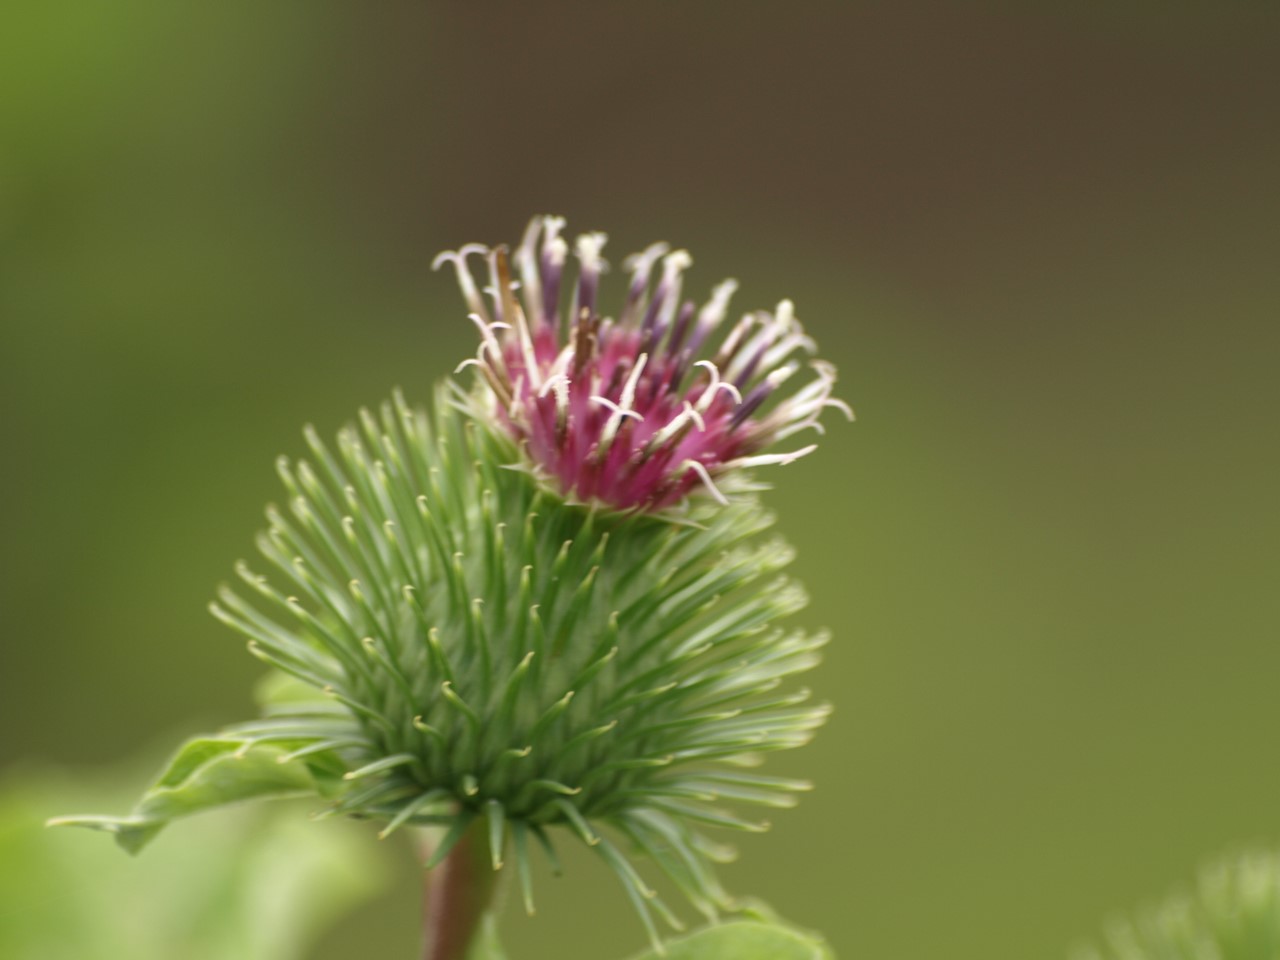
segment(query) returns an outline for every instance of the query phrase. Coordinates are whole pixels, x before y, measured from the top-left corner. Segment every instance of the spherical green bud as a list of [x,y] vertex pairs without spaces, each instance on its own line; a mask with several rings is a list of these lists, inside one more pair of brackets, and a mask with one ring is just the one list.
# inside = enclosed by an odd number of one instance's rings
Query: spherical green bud
[[495,867],[505,859],[509,836],[523,877],[527,878],[528,834],[545,843],[549,827],[562,827],[603,854],[646,910],[653,899],[629,862],[601,828],[607,826],[653,857],[698,907],[711,914],[728,903],[714,879],[701,825],[760,831],[765,825],[731,810],[740,803],[783,808],[808,785],[751,771],[765,753],[806,743],[828,710],[808,703],[808,692],[780,689],[785,678],[814,666],[823,640],[776,625],[806,602],[801,588],[778,573],[792,557],[788,546],[766,534],[773,520],[753,497],[741,493],[727,506],[704,501],[678,523],[666,517],[570,503],[517,468],[519,451],[505,433],[472,416],[463,398],[447,389],[437,395],[435,422],[398,398],[340,435],[334,451],[309,432],[313,458],[279,465],[289,496],[287,512],[273,510],[259,549],[274,568],[268,578],[239,565],[247,589],[223,591],[213,609],[222,620],[248,636],[255,653],[324,696],[324,700],[292,699],[276,704],[269,719],[230,729],[229,735],[290,745],[290,756],[340,761],[345,785],[334,809],[385,821],[387,832],[405,823],[448,824],[455,840],[476,817],[487,821]]

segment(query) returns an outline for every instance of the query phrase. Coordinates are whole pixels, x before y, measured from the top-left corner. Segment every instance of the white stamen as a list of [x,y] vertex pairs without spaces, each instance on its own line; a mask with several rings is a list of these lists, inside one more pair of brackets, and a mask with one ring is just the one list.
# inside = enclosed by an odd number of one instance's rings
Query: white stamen
[[850,405],[844,401],[837,398],[828,398],[823,405],[825,407],[831,407],[840,410],[846,417],[848,421],[852,422],[856,420],[856,416],[854,411]]
[[542,313],[542,297],[536,250],[538,237],[542,230],[545,218],[534,217],[528,224],[521,243],[514,256],[522,281],[522,292],[526,313],[539,322],[543,320]]
[[684,270],[692,266],[693,260],[687,250],[681,249],[668,254],[663,261],[664,277],[675,278]]
[[491,320],[466,261],[467,256],[476,253],[487,255],[490,250],[484,245],[473,243],[462,246],[458,251],[443,251],[433,260],[432,269],[437,270],[446,262],[451,262],[454,266],[458,284],[469,307],[487,322]]
[[781,319],[776,319],[764,325],[736,354],[725,373],[727,380],[736,381],[744,371],[747,365],[756,354],[760,353],[760,360],[757,364],[757,369],[770,369],[777,364],[765,364],[765,357],[768,352],[767,348],[786,332],[787,326]]
[[521,375],[514,384],[511,393],[511,399],[507,409],[507,415],[514,422],[522,422],[527,424],[528,418],[524,416],[525,406],[522,397],[524,390],[525,376]]
[[795,398],[791,398],[779,405],[765,422],[765,426],[778,427],[790,423],[817,417],[825,405],[827,397],[823,396],[814,399],[809,399],[803,402],[797,402]]
[[601,231],[579,235],[575,240],[575,252],[580,262],[583,271],[592,270],[603,271],[607,266],[601,255],[601,251],[607,240],[607,235]]
[[670,421],[667,426],[663,428],[654,435],[649,442],[648,447],[654,449],[662,446],[670,439],[680,433],[684,426],[691,421],[698,425],[699,429],[705,431],[705,423],[700,415],[689,402],[685,401],[684,410]]
[[775,442],[807,429],[814,429],[820,434],[826,433],[819,421],[820,413],[828,407],[835,407],[852,420],[854,411],[845,403],[831,396],[836,380],[836,372],[834,366],[824,361],[814,361],[809,364],[818,376],[776,407],[770,415],[749,428],[751,435],[758,437],[767,437],[770,442]]
[[770,434],[772,441],[776,442],[787,438],[808,429],[812,429],[820,435],[825,435],[825,429],[817,419],[809,418],[783,427],[774,431]]
[[539,398],[544,398],[553,390],[567,389],[569,382],[567,376],[561,373],[557,373],[547,378],[538,392]]
[[654,263],[669,250],[669,244],[662,242],[658,242],[651,245],[640,252],[628,255],[623,262],[623,268],[632,274],[647,273],[651,270]]
[[715,358],[717,364],[731,364],[748,331],[757,322],[758,314],[746,314],[741,319],[731,330],[721,346]]
[[530,388],[536,391],[542,386],[542,372],[539,366],[529,329],[523,310],[516,304],[515,315],[515,328],[526,372],[529,378]]
[[[647,354],[641,354],[625,382],[618,405],[606,401],[613,411],[601,433],[600,448],[602,453],[607,452],[621,424],[623,417],[634,412],[632,406],[638,381],[647,361]],[[642,421],[643,419],[639,414],[635,414],[636,418]],[[600,401],[605,398],[592,398]]]
[[681,273],[692,265],[692,256],[685,250],[676,250],[663,258],[663,274],[661,285],[667,287],[667,293],[656,321],[658,330],[669,330],[680,305],[680,297],[682,286]]
[[613,415],[618,418],[628,417],[640,422],[644,422],[644,417],[636,411],[623,408],[613,401],[605,397],[596,395],[592,395],[589,399],[593,402],[605,407],[612,411]]
[[689,459],[680,464],[683,470],[691,470],[695,472],[714,498],[723,505],[729,505],[729,501],[714,483],[705,466],[697,460]]
[[544,246],[551,264],[557,267],[562,267],[567,257],[568,248],[566,243],[562,238],[556,237],[547,241]]
[[542,223],[544,231],[544,244],[549,245],[560,239],[559,235],[565,226],[567,221],[564,217],[548,215],[542,218]]
[[540,398],[545,397],[550,392],[554,392],[558,422],[562,425],[569,409],[569,390],[570,382],[567,376],[557,373],[546,381],[538,394]]
[[569,345],[562,349],[548,369],[548,373],[549,377],[566,374],[573,359],[575,354],[575,348],[572,342]]
[[791,362],[772,370],[765,379],[769,386],[775,389],[796,373],[799,369],[799,364],[795,362]]
[[791,398],[789,402],[799,408],[807,408],[818,409],[823,401],[829,398],[835,383],[834,369],[828,365],[815,362],[811,365],[818,375],[817,379],[807,384]]
[[687,399],[684,403],[684,409],[694,421],[700,432],[706,432],[706,427],[705,421],[697,410],[693,406]]
[[813,444],[797,450],[785,453],[773,454],[768,454],[739,458],[727,463],[725,467],[742,468],[770,465],[787,465],[811,453],[817,449],[817,445]]
[[640,354],[624,385],[620,398],[620,404],[623,408],[631,409],[633,402],[638,381],[647,363],[648,354]]
[[726,279],[714,288],[711,298],[698,314],[697,325],[705,332],[709,332],[718,326],[723,320],[726,314],[731,297],[738,287],[738,282],[733,279]]
[[695,409],[700,413],[705,412],[710,406],[717,392],[722,389],[729,393],[737,405],[742,402],[742,396],[739,390],[733,385],[721,380],[719,370],[713,362],[705,360],[695,362],[694,367],[704,367],[708,372],[712,381],[700,396]]
[[570,382],[567,377],[562,377],[557,383],[554,389],[556,403],[558,415],[563,416],[567,416],[569,408],[569,390]]
[[661,242],[650,245],[641,252],[628,255],[623,262],[623,266],[631,275],[627,299],[617,321],[625,326],[634,322],[637,311],[642,310],[647,300],[648,288],[653,265],[669,248],[668,244]]
[[742,404],[743,399],[742,394],[736,386],[730,383],[723,381],[716,385],[716,390],[722,390],[730,395],[736,405]]
[[[480,290],[493,301],[497,307],[501,307],[502,303],[501,299],[500,288],[492,283],[488,283]],[[513,278],[510,282],[510,287],[511,291],[517,291],[521,289],[521,282]]]
[[478,314],[472,313],[467,316],[479,329],[482,339],[482,344],[493,350],[496,355],[501,356],[501,349],[498,341],[492,331],[500,327],[507,327],[507,324],[494,324],[488,323]]
[[816,345],[813,340],[797,330],[784,337],[775,345],[765,352],[761,360],[760,368],[771,369],[775,367],[796,349],[802,349],[810,354],[816,351]]

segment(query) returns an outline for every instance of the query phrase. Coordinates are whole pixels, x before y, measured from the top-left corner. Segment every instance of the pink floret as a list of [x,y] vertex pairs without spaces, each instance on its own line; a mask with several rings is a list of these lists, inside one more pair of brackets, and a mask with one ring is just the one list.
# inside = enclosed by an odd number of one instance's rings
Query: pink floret
[[[520,283],[512,282],[506,249],[472,245],[440,255],[436,263],[452,262],[482,339],[477,358],[463,365],[476,367],[494,400],[494,413],[526,451],[535,472],[552,479],[563,495],[620,509],[663,510],[702,490],[724,501],[716,481],[736,471],[769,463],[787,463],[813,450],[812,446],[780,454],[762,453],[774,442],[806,428],[822,429],[817,417],[832,405],[852,417],[849,407],[830,396],[836,377],[829,363],[810,361],[815,376],[799,390],[780,397],[780,388],[801,366],[792,355],[814,350],[785,300],[774,312],[750,312],[724,335],[718,337],[735,283],[722,283],[703,307],[680,299],[682,273],[691,261],[686,253],[658,244],[628,259],[632,283],[616,320],[602,318],[596,307],[604,235],[591,233],[577,239],[578,278],[571,291],[562,290],[567,249],[560,218],[544,217],[533,220],[515,257]],[[480,290],[466,260],[475,253],[488,261],[488,286]],[[663,272],[651,293],[651,273],[660,258]]]

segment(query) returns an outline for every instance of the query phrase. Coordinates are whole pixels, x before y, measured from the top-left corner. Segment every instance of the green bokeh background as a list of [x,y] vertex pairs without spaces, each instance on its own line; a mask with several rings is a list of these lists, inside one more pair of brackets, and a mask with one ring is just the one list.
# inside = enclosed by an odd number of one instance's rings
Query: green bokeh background
[[[815,777],[820,788],[765,836],[748,838],[728,883],[827,935],[843,958],[1056,956],[1113,910],[1158,893],[1224,846],[1280,839],[1280,764],[1276,759],[1280,541],[1277,361],[1280,357],[1280,19],[1273,4],[753,4],[174,3],[19,2],[7,12],[0,68],[0,395],[3,399],[4,572],[0,580],[0,769],[62,768],[85,776],[246,714],[258,664],[203,609],[278,493],[272,458],[300,451],[304,421],[328,431],[399,383],[417,400],[473,346],[452,282],[427,270],[434,252],[471,240],[514,241],[531,213],[563,212],[573,228],[610,230],[612,259],[661,237],[694,251],[693,291],[737,275],[743,309],[789,297],[840,373],[859,424],[832,430],[818,455],[774,475],[776,505],[814,600],[802,620],[837,636],[813,685],[839,709],[816,744],[774,768]],[[622,956],[644,941],[624,896],[585,854],[543,887],[539,917],[507,923],[514,958]],[[406,850],[396,894],[336,926],[316,958],[413,956],[417,935],[418,880]]]

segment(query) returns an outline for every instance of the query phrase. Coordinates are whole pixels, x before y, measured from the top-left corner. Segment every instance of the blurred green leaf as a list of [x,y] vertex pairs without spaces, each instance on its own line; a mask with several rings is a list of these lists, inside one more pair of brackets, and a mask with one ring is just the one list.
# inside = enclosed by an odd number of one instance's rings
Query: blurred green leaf
[[[815,937],[778,924],[757,920],[746,920],[705,927],[691,934],[668,943],[665,960],[835,960],[834,956],[824,942]],[[656,951],[648,951],[632,960],[664,960]]]
[[468,953],[467,960],[508,960],[508,956],[500,942],[498,934],[498,921],[496,915],[491,912],[486,914],[481,923],[481,928]]
[[1212,958],[1216,960],[1272,960],[1280,955],[1280,852],[1253,849],[1221,860],[1203,869],[1195,887],[1139,911],[1132,919],[1118,918],[1111,921],[1101,944],[1082,946],[1072,953],[1074,960],[1162,960],[1166,958]]
[[300,760],[287,760],[287,749],[274,745],[257,745],[240,740],[204,737],[190,740],[179,749],[153,787],[145,793],[130,815],[122,817],[92,815],[59,817],[49,821],[50,825],[83,826],[113,833],[121,847],[135,854],[173,819],[248,799],[274,797],[303,796],[318,793],[318,786],[312,767]]
[[357,825],[343,822],[312,823],[294,804],[275,810],[252,806],[224,810],[172,827],[164,840],[138,859],[123,857],[110,846],[76,832],[43,829],[42,823],[49,812],[75,805],[113,805],[119,795],[46,776],[11,779],[0,788],[0,957],[29,960],[300,960],[324,928],[384,887],[390,864],[384,848],[372,842]]

